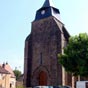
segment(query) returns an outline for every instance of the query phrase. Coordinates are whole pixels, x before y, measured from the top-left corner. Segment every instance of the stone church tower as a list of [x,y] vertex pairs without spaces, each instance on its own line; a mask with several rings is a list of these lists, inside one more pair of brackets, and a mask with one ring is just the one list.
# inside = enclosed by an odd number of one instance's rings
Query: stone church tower
[[[61,65],[58,63],[58,59],[57,56],[59,53],[63,53],[63,47],[65,47],[67,42],[68,42],[69,34],[60,19],[60,13],[59,9],[58,9],[52,4],[51,0],[46,0],[43,5],[39,10],[37,10],[35,19],[32,23],[32,28],[30,36],[29,34],[25,41],[25,48],[24,65],[24,84],[26,87],[37,86],[42,85],[40,86],[47,85],[45,86],[52,85],[62,85],[64,81],[65,75],[63,74],[63,70]],[[71,82],[70,79],[69,81]]]

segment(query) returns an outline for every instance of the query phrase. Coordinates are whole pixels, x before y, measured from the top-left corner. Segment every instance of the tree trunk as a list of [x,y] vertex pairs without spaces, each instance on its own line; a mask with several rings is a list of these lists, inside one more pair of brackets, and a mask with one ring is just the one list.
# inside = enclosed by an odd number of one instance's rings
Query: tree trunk
[[78,81],[80,81],[80,75],[78,75]]
[[72,76],[72,88],[76,88],[76,83],[78,80],[78,76]]
[[74,76],[72,76],[72,88],[74,88]]

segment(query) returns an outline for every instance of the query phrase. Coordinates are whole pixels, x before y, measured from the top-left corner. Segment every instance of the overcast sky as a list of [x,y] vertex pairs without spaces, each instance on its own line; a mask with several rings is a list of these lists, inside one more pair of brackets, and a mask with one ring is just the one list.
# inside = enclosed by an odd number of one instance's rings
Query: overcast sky
[[[30,35],[31,27],[31,23],[34,19],[35,18],[36,10],[38,10],[43,4],[45,0],[0,0],[0,63],[6,62],[6,61],[10,64],[13,69],[16,67],[22,71],[23,70],[24,52],[24,44],[25,38],[26,38],[29,33]],[[61,14],[60,14],[62,21],[65,25],[65,26],[70,34],[71,35],[76,35],[80,33],[84,33],[87,32],[88,34],[88,0],[52,0],[55,6],[59,9]]]

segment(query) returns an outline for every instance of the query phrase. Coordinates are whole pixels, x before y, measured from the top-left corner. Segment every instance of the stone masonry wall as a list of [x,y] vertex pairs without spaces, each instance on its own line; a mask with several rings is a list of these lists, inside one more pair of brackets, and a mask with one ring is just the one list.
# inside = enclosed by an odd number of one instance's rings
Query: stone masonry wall
[[55,86],[62,85],[62,66],[58,63],[58,59],[57,57],[58,53],[62,53],[62,44],[64,40],[63,39],[62,34],[64,37],[64,34],[62,30],[62,27],[65,25],[63,24],[55,18],[51,16],[52,17],[50,17],[36,21],[35,20],[32,24],[32,28],[31,37],[29,35],[26,40],[26,44],[25,46],[26,48],[25,53],[26,51],[25,56],[25,68],[24,66],[25,71],[24,78],[25,76],[24,82],[25,80],[25,86],[29,87],[34,86],[39,86],[39,74],[42,70],[43,71],[47,74],[47,82],[46,86],[51,85]]
[[[48,17],[50,18],[42,19],[43,20],[33,22],[32,27],[32,32],[33,36],[32,37],[33,41],[32,39],[33,43],[33,56],[32,61],[33,59],[32,65],[33,69],[32,67],[32,75],[35,70],[36,69],[41,66],[43,66],[47,69],[47,73],[49,73],[46,75],[50,74],[50,77],[48,77],[49,79],[47,80],[49,80],[47,84],[48,85],[58,85],[62,84],[62,69],[61,65],[59,65],[57,61],[58,61],[57,58],[57,54],[61,52],[61,32],[59,27],[56,23],[53,17]],[[38,86],[38,81],[37,83],[38,79],[36,82]],[[32,84],[35,84],[35,82],[32,82]],[[41,54],[42,52],[42,56],[41,58]],[[42,62],[41,64],[41,60],[42,58]],[[62,25],[61,23],[60,25]],[[36,79],[35,77],[34,79]]]

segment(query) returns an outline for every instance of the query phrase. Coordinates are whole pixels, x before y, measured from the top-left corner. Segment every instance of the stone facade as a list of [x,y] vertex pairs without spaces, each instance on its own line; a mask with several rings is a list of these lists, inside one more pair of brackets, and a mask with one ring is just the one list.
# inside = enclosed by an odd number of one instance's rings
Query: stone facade
[[[63,23],[62,23],[58,20],[52,16],[46,18],[36,21],[35,20],[32,24],[32,28],[31,33],[26,39],[25,44],[25,50],[24,67],[24,85],[27,87],[43,85],[47,85],[46,86],[50,85],[55,86],[64,84],[61,82],[63,82],[62,71],[62,67],[58,62],[57,54],[58,56],[58,54],[63,52],[63,47],[65,46],[66,42],[68,42],[69,35],[65,28]],[[47,78],[45,83],[47,84],[41,84],[40,74],[39,76],[39,74],[43,71],[45,73]]]

